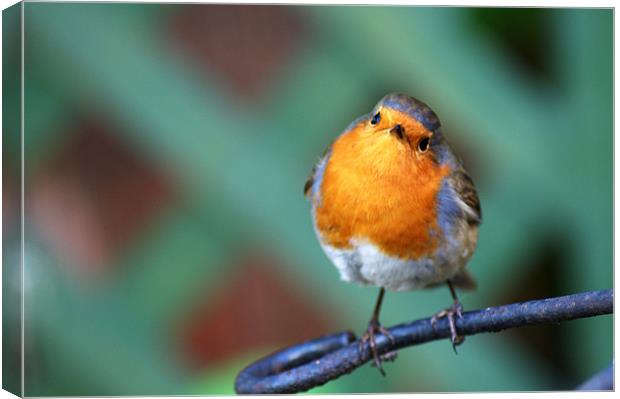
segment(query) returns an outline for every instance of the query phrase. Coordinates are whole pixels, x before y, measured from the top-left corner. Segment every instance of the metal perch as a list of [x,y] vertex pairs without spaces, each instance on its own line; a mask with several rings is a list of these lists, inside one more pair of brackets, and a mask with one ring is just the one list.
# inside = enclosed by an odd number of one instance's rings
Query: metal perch
[[[242,394],[260,394],[293,393],[305,391],[351,372],[371,359],[372,355],[368,349],[359,352],[355,335],[349,331],[322,337],[284,349],[257,361],[247,367],[238,374],[235,383],[236,392]],[[613,313],[613,290],[609,289],[540,300],[531,301],[487,308],[463,313],[462,317],[455,322],[459,335],[471,335],[483,332],[494,332],[510,328],[539,324],[553,323]],[[450,327],[447,319],[440,319],[432,326],[429,318],[398,325],[389,329],[394,338],[393,343],[383,335],[379,335],[376,340],[378,353],[384,355],[401,348],[450,337]]]

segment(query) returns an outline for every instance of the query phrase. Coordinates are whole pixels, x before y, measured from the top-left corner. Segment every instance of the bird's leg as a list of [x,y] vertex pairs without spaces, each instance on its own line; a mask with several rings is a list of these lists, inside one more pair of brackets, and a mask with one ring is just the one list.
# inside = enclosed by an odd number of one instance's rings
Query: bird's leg
[[[380,324],[379,319],[379,315],[383,298],[385,293],[385,289],[381,288],[375,307],[373,314],[369,322],[367,330],[361,338],[359,344],[359,351],[361,352],[367,342],[368,343],[372,352],[374,360],[374,364],[379,370],[385,377],[385,373],[381,365],[381,358],[377,353],[375,337],[376,333],[382,333],[394,343],[394,338],[391,333]],[[391,360],[396,357],[392,355],[392,359],[385,359],[387,360]]]
[[449,308],[441,311],[434,315],[431,319],[431,324],[434,326],[438,319],[445,317],[449,318],[448,319],[451,333],[451,340],[453,347],[453,349],[457,354],[456,347],[464,342],[465,338],[464,336],[459,336],[457,333],[455,323],[455,316],[460,319],[462,316],[462,306],[457,296],[454,288],[450,280],[446,280],[451,293],[453,300],[453,305]]

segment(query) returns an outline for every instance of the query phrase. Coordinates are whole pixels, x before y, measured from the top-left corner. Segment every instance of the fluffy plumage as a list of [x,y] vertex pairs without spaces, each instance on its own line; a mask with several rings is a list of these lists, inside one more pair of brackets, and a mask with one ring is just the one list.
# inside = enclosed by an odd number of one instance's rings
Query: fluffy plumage
[[312,202],[312,214],[317,235],[325,252],[339,270],[343,280],[378,286],[393,290],[403,290],[429,287],[451,279],[456,284],[469,289],[475,284],[464,268],[475,249],[481,217],[479,200],[472,180],[442,135],[439,120],[435,114],[425,103],[402,94],[390,94],[382,99],[371,113],[357,119],[337,138],[314,168],[303,190]]

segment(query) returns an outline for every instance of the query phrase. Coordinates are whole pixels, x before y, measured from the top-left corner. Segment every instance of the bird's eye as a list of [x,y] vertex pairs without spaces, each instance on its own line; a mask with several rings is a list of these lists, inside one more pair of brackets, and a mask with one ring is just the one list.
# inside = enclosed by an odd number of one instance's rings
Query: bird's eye
[[375,125],[380,122],[381,117],[379,112],[375,114],[371,120],[370,124]]
[[430,142],[430,138],[429,137],[425,137],[421,139],[418,144],[418,150],[423,153],[427,151],[429,147]]

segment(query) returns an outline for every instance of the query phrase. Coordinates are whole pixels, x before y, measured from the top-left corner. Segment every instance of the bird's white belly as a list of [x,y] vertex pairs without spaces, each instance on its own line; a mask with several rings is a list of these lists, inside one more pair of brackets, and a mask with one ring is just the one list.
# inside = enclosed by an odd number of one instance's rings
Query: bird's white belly
[[389,290],[398,291],[417,289],[445,281],[453,276],[463,267],[467,260],[460,256],[447,262],[434,257],[424,258],[416,260],[402,259],[384,254],[374,245],[364,240],[352,239],[352,249],[341,249],[335,248],[323,242],[321,244],[326,254],[338,269],[342,280],[367,285],[373,285],[383,287]]

